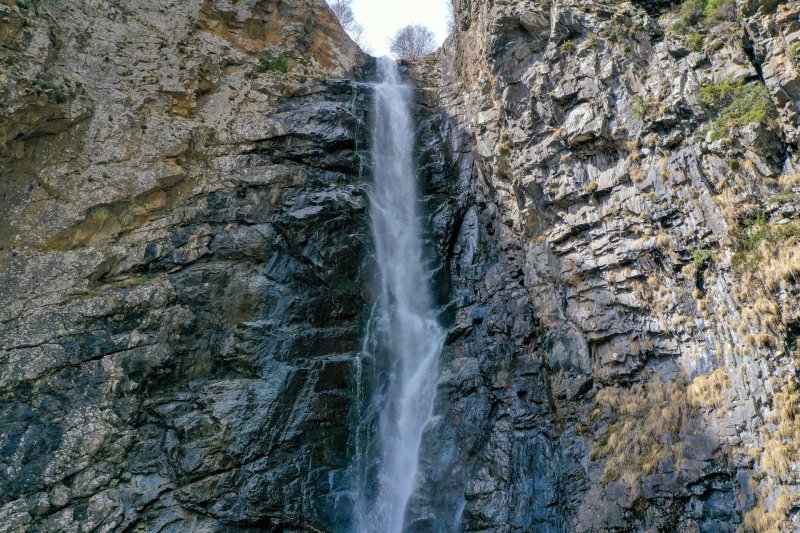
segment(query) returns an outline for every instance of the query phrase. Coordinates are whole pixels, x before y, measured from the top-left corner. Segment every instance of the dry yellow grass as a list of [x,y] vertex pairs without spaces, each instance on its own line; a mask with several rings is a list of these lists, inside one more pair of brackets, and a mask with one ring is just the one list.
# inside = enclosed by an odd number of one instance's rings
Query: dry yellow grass
[[755,458],[759,459],[763,471],[771,476],[771,480],[763,486],[758,504],[745,515],[741,531],[760,533],[780,533],[793,530],[789,516],[790,512],[797,502],[792,501],[786,489],[782,489],[780,495],[774,503],[770,504],[768,496],[775,486],[775,482],[792,475],[792,464],[800,460],[800,393],[796,384],[793,380],[781,391],[773,395],[773,410],[768,420],[774,426],[767,433],[763,451],[755,450]]
[[672,245],[672,241],[668,234],[663,230],[661,230],[656,237],[656,244],[660,249],[665,250]]
[[769,419],[771,423],[776,424],[775,430],[768,433],[768,437],[765,443],[762,458],[762,466],[769,472],[777,476],[785,476],[789,471],[790,464],[800,459],[800,394],[795,383],[791,383],[783,391],[776,393],[773,397],[773,411]]
[[756,169],[754,162],[750,159],[744,159],[741,164],[742,168],[754,176],[759,176],[760,174]]
[[778,182],[781,188],[788,190],[792,189],[796,187],[800,187],[800,173],[795,174],[788,174],[782,175],[778,178]]
[[658,162],[658,172],[661,177],[664,178],[668,177],[669,173],[668,168],[668,160],[665,156],[660,156]]
[[800,245],[796,242],[784,242],[773,244],[763,241],[755,251],[754,259],[757,268],[746,270],[742,276],[742,285],[756,287],[764,285],[769,291],[773,291],[786,281],[800,272]]
[[[740,531],[747,533],[784,533],[792,531],[791,526],[787,518],[787,516],[793,505],[786,489],[782,490],[774,506],[770,509],[765,509],[761,506],[757,506],[752,509],[745,515]],[[761,493],[761,501],[764,500],[765,494]]]
[[732,228],[738,227],[739,222],[742,217],[753,216],[758,212],[758,206],[749,201],[749,196],[741,190],[741,186],[738,185],[725,188],[714,198],[722,213],[728,225]]
[[638,144],[638,140],[634,139],[629,139],[624,142],[624,146],[626,150],[630,153],[633,153],[636,149],[637,151]]
[[687,379],[682,375],[664,383],[657,375],[644,384],[636,384],[629,388],[609,387],[598,392],[596,399],[599,408],[608,414],[612,420],[607,437],[593,446],[591,454],[592,460],[605,460],[601,479],[602,483],[621,478],[637,481],[642,476],[653,472],[670,453],[677,462],[680,449],[678,434],[682,425],[692,415],[692,408],[687,397]]
[[709,374],[695,377],[688,389],[688,399],[692,406],[697,407],[703,407],[712,409],[720,407],[724,401],[724,392],[730,388],[730,379],[726,370],[720,367]]

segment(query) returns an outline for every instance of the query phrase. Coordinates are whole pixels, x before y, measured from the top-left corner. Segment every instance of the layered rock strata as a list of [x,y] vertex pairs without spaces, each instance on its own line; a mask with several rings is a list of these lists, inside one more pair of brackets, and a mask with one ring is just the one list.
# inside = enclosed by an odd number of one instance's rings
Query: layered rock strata
[[365,58],[321,0],[153,2],[104,0],[77,2],[13,1],[0,2],[3,54],[0,123],[0,212],[0,434],[0,531],[113,531],[331,530],[349,514],[339,507],[349,461],[349,426],[342,423],[354,396],[350,370],[367,303],[365,272],[368,229],[360,175],[368,94],[358,82]]
[[668,3],[456,0],[455,30],[439,54],[439,72],[426,82],[440,103],[457,172],[449,185],[449,202],[435,217],[446,229],[453,313],[437,421],[427,439],[425,485],[411,511],[416,530],[460,528],[466,531],[792,531],[800,527],[798,511],[797,320],[798,225],[797,82],[799,13],[793,3],[744,2],[686,25],[686,9]]

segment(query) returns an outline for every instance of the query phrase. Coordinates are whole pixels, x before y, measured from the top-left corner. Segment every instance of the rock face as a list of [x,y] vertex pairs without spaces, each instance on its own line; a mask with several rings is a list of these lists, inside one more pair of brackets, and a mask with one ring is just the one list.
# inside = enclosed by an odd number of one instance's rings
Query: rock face
[[0,31],[3,47],[0,206],[5,219],[0,232],[0,531],[182,531],[334,529],[349,513],[338,508],[349,458],[349,426],[342,423],[354,395],[350,381],[352,352],[358,345],[366,300],[365,264],[368,230],[359,173],[368,95],[357,81],[365,57],[343,32],[323,2],[317,0],[148,2],[19,2],[3,1]]
[[411,530],[514,531],[794,531],[800,528],[798,480],[800,423],[797,413],[798,234],[797,73],[800,25],[795,3],[742,2],[688,25],[667,2],[495,1],[456,0],[455,29],[438,56],[438,72],[428,65],[418,71],[419,84],[433,95],[455,171],[437,193],[447,199],[432,216],[452,288],[450,336],[443,357],[447,362],[440,386],[438,417],[426,438],[424,483],[410,510]]
[[[406,66],[418,89],[419,169],[428,208],[428,245],[446,338],[435,418],[424,436],[421,476],[407,513],[408,531],[795,531],[800,529],[800,421],[796,355],[800,321],[797,279],[800,268],[800,12],[793,2],[742,0],[699,18],[669,1],[455,0],[455,30],[438,54]],[[369,61],[343,32],[322,0],[56,1],[0,0],[0,212],[0,522],[0,531],[346,531],[352,510],[349,473],[363,392],[357,385],[356,360],[370,306],[370,239],[362,174],[368,175]]]

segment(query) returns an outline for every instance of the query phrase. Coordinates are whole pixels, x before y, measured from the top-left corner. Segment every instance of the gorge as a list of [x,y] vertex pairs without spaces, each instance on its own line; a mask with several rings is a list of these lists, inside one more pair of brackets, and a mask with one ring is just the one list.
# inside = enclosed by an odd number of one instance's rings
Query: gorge
[[358,49],[322,0],[57,1],[0,0],[0,383],[0,532],[215,531],[587,532],[592,531],[797,531],[800,527],[800,418],[797,364],[800,254],[800,4],[781,0],[454,0],[454,31],[436,54],[392,68]]

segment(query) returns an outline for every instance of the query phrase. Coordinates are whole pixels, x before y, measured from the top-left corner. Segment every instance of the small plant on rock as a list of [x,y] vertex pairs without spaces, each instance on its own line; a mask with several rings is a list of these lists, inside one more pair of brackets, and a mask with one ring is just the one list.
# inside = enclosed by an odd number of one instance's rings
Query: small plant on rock
[[713,122],[709,125],[712,140],[717,140],[732,135],[743,128],[752,124],[766,125],[776,114],[775,108],[766,86],[760,83],[744,84],[742,82],[724,81],[706,85],[700,92],[699,99],[706,109],[714,118]]
[[653,96],[644,97],[638,94],[633,96],[633,103],[634,101],[633,112],[634,116],[643,121],[648,117],[657,115],[659,112],[659,104]]
[[61,104],[66,103],[68,99],[67,94],[63,92],[62,87],[55,83],[37,78],[33,80],[33,86],[37,88],[39,94],[43,93],[47,95],[54,95],[56,103]]
[[288,61],[285,55],[281,53],[278,57],[269,59],[263,57],[259,58],[259,72],[265,73],[271,71],[278,72],[284,74],[288,72]]
[[731,21],[736,19],[736,15],[735,4],[733,0],[707,0],[703,12],[706,22],[722,21],[726,20]]
[[677,31],[686,31],[690,28],[693,28],[699,26],[703,20],[703,13],[705,6],[704,0],[687,0],[682,3],[679,12],[679,17],[674,27]]
[[685,0],[680,7],[678,20],[673,27],[678,31],[685,32],[690,29],[712,24],[719,21],[736,20],[736,13],[734,0]]
[[713,262],[714,258],[714,251],[707,249],[699,249],[693,251],[691,263],[699,268],[707,265]]
[[687,38],[687,46],[689,50],[693,52],[697,52],[701,51],[704,43],[704,36],[700,33],[694,32],[689,34]]
[[37,87],[46,92],[50,92],[58,90],[58,85],[52,82],[40,79],[36,78],[38,79],[33,80],[33,86]]
[[796,60],[800,60],[800,43],[795,43],[791,48],[791,56]]
[[576,46],[573,40],[568,40],[561,44],[560,47],[561,52],[566,55],[572,55],[576,50]]
[[[792,220],[785,224],[769,224],[762,213],[756,218],[745,221],[744,227],[737,231],[737,251],[731,258],[731,267],[735,273],[740,274],[746,271],[758,271],[763,275],[770,274],[771,269],[788,269],[791,274],[794,270],[796,265],[786,264],[775,265],[771,268],[767,266],[773,258],[777,256],[776,249],[781,248],[785,251],[791,251],[800,242],[800,220]],[[786,276],[775,276],[781,278]],[[773,285],[774,281],[768,284]]]

